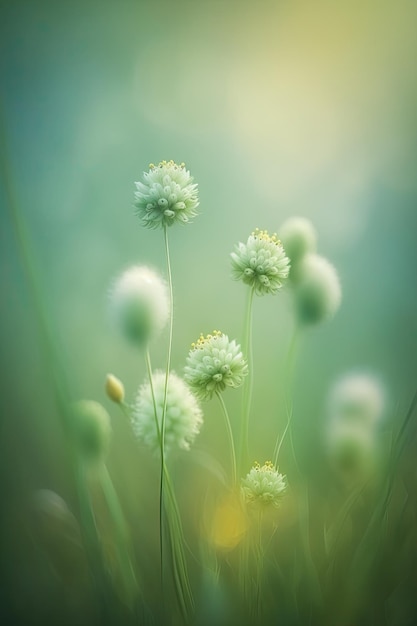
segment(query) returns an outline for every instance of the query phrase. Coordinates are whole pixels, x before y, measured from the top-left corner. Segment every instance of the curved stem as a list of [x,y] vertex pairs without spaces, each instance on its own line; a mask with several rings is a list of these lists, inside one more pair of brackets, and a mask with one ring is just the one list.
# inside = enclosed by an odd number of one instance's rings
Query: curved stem
[[248,366],[248,374],[244,383],[243,391],[242,412],[242,417],[240,441],[239,460],[239,473],[242,474],[248,455],[248,441],[249,419],[252,395],[253,383],[253,366],[252,343],[252,314],[254,293],[256,292],[252,286],[248,295],[245,317],[245,323],[243,345],[243,353],[247,360]]
[[236,459],[234,443],[233,434],[229,417],[228,412],[222,397],[219,391],[216,391],[216,394],[220,402],[225,420],[226,428],[228,436],[230,448],[231,457],[232,475],[232,481],[234,487],[236,484]]

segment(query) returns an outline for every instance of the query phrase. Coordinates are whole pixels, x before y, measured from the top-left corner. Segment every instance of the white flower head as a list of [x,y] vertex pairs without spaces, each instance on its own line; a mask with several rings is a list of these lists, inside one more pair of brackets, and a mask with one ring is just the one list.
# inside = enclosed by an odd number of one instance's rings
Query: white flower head
[[289,260],[280,241],[274,233],[271,237],[266,230],[255,229],[248,239],[246,244],[240,242],[235,248],[235,252],[231,252],[232,266],[232,275],[236,280],[240,280],[254,288],[257,295],[276,294],[289,275]]
[[110,302],[111,314],[115,323],[129,341],[143,347],[151,340],[158,336],[168,321],[170,308],[168,288],[165,282],[157,273],[145,266],[132,266],[120,275],[114,284],[110,294]]
[[291,270],[290,277],[292,277],[293,266],[299,262],[307,253],[314,253],[316,250],[317,236],[313,225],[310,220],[302,217],[292,217],[285,221],[280,228],[280,238],[283,244],[285,251],[291,262]]
[[227,387],[237,388],[242,384],[248,370],[246,362],[241,351],[240,345],[234,340],[230,341],[228,336],[214,329],[213,334],[209,334],[205,337],[201,335],[197,342],[192,344],[184,370],[184,378],[196,395],[203,399],[210,399],[215,392],[221,392]]
[[266,461],[261,467],[259,463],[255,462],[249,473],[241,482],[241,490],[243,498],[248,506],[260,508],[279,507],[287,487],[286,477],[280,473],[270,461]]
[[352,372],[339,379],[334,385],[328,397],[327,408],[329,419],[367,425],[372,428],[378,423],[383,415],[385,406],[385,391],[380,381],[374,375],[363,373],[356,373]]
[[88,461],[98,461],[104,458],[110,443],[111,431],[111,422],[110,417],[106,410],[102,405],[95,401],[89,400],[82,400],[75,403],[72,407],[72,429],[75,442],[79,453],[81,457]]
[[[171,371],[168,381],[164,439],[164,448],[166,452],[176,448],[188,450],[199,432],[203,421],[203,415],[198,401],[182,379]],[[132,415],[132,425],[135,434],[143,443],[156,453],[160,451],[160,446],[158,432],[156,427],[151,385],[148,380],[140,386],[138,391]],[[165,372],[156,370],[153,374],[152,378],[159,428],[161,428],[161,424],[164,401],[165,379]]]
[[314,324],[333,317],[340,305],[341,299],[341,289],[339,279],[336,271],[332,264],[325,258],[316,254],[307,254],[297,268],[297,283],[294,290],[295,303],[298,316],[301,323],[306,324]]
[[135,203],[136,213],[145,227],[153,229],[171,226],[175,223],[186,224],[197,214],[196,209],[199,205],[198,194],[198,185],[194,183],[189,171],[185,167],[184,162],[178,165],[172,161],[161,161],[158,165],[150,164],[149,171],[143,173],[143,182],[136,182]]

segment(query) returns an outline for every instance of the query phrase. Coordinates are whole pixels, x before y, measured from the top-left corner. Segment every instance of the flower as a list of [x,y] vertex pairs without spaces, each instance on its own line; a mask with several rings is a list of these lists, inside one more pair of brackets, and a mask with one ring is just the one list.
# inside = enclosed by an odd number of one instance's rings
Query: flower
[[333,469],[337,471],[344,479],[351,482],[360,477],[364,477],[369,474],[376,462],[377,445],[378,441],[373,430],[365,427],[361,424],[356,424],[341,420],[332,420],[328,425],[325,440],[327,456]]
[[106,378],[105,384],[105,388],[107,395],[113,402],[118,403],[123,402],[124,398],[124,387],[122,382],[118,378],[111,374],[108,374]]
[[194,392],[202,399],[208,399],[212,397],[213,393],[223,391],[226,386],[236,388],[242,384],[248,369],[239,345],[234,340],[230,341],[228,336],[214,329],[213,334],[209,334],[205,337],[201,335],[197,342],[192,344],[186,363],[184,378]]
[[289,274],[289,260],[276,234],[270,236],[266,230],[256,229],[249,237],[246,244],[240,242],[235,248],[236,251],[231,253],[233,278],[240,280],[253,287],[258,295],[276,294]]
[[88,461],[97,461],[102,460],[106,453],[110,442],[111,430],[111,423],[109,415],[103,406],[97,402],[90,400],[82,400],[75,403],[72,408],[72,423],[74,439],[79,452],[84,459]]
[[[181,378],[171,371],[168,381],[164,439],[164,448],[166,452],[174,448],[188,450],[199,432],[203,421],[202,411],[196,398]],[[160,450],[159,434],[156,428],[152,389],[148,380],[139,388],[132,414],[132,424],[134,432],[139,439],[155,452]],[[161,425],[165,387],[165,372],[157,370],[152,374],[152,382],[155,399],[159,429]]]
[[285,221],[280,228],[280,237],[285,249],[285,251],[290,260],[291,264],[290,279],[294,279],[295,275],[294,268],[302,259],[308,253],[314,253],[316,250],[317,235],[313,225],[310,220],[302,217],[292,217]]
[[149,172],[143,172],[143,182],[136,182],[135,202],[136,212],[145,227],[153,229],[160,227],[171,226],[177,222],[185,224],[197,214],[196,209],[199,205],[197,184],[193,183],[193,179],[183,163],[178,165],[172,161],[161,161],[156,167],[152,162],[149,166]]
[[112,316],[115,322],[127,339],[142,347],[159,334],[167,323],[170,309],[168,288],[164,280],[156,273],[147,267],[143,266],[132,266],[123,273],[115,282],[110,295]]
[[280,473],[270,461],[266,461],[262,467],[256,461],[247,476],[240,482],[242,483],[241,490],[244,501],[250,506],[263,507],[279,507],[287,487],[286,477]]
[[375,426],[380,420],[384,412],[385,400],[385,394],[381,383],[377,378],[369,374],[357,372],[346,374],[335,383],[329,395],[327,409],[330,418],[336,420],[342,420],[347,422],[367,425],[371,427]]
[[339,279],[336,271],[332,264],[325,258],[316,254],[308,254],[303,259],[297,269],[297,283],[294,290],[295,302],[297,312],[300,322],[306,324],[312,324],[321,322],[332,317],[340,306],[341,298],[341,289]]

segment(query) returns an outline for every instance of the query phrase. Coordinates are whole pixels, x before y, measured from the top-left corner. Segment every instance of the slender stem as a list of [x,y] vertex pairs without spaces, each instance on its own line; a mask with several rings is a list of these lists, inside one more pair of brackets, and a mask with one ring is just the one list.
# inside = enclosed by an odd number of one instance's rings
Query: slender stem
[[154,416],[156,429],[160,448],[162,447],[161,431],[158,419],[158,415],[155,394],[153,382],[153,378],[151,362],[149,348],[146,348],[145,353],[145,360],[149,381],[151,393],[154,412]]
[[298,326],[296,327],[291,338],[286,359],[284,371],[284,383],[285,387],[284,391],[285,397],[285,403],[287,422],[283,433],[281,439],[277,438],[274,453],[274,464],[277,468],[279,454],[283,443],[288,431],[289,432],[293,414],[292,392],[294,373],[295,359],[299,336]]
[[236,459],[234,443],[233,434],[229,417],[228,412],[223,399],[219,391],[216,391],[216,394],[220,402],[225,420],[226,428],[228,436],[230,448],[231,457],[232,477],[232,483],[234,487],[236,484]]
[[245,322],[243,346],[243,353],[247,360],[248,366],[248,375],[245,380],[243,390],[242,417],[240,441],[239,460],[239,473],[242,474],[248,455],[248,441],[249,419],[253,386],[253,366],[252,343],[252,315],[254,292],[254,286],[249,290],[245,318]]

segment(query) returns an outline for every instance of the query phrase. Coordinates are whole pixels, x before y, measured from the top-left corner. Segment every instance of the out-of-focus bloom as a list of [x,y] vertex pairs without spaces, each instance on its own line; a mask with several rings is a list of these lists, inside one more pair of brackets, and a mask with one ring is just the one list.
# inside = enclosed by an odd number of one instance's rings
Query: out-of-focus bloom
[[347,422],[368,425],[371,427],[377,424],[383,415],[385,403],[385,393],[381,383],[377,378],[369,374],[361,373],[351,373],[344,376],[337,381],[330,392],[328,400],[328,414],[331,419],[342,420]]
[[291,264],[290,278],[293,279],[296,274],[295,267],[307,253],[314,253],[316,250],[317,236],[313,225],[310,220],[302,217],[292,217],[284,222],[280,229],[280,238],[283,244],[286,253],[290,260]]
[[111,374],[108,374],[106,378],[105,387],[106,392],[108,397],[115,403],[119,403],[123,402],[125,393],[123,384],[118,378]]
[[334,420],[328,426],[326,437],[327,455],[331,465],[339,474],[343,478],[350,482],[354,481],[361,477],[366,477],[376,461],[376,441],[375,434],[372,429],[365,428],[360,424],[354,424],[338,420]]
[[219,331],[214,330],[212,334],[208,334],[205,338],[202,334],[197,342],[192,344],[186,363],[184,378],[196,395],[204,400],[212,397],[213,393],[222,391],[227,387],[237,388],[242,384],[248,370],[246,362],[241,351],[240,345],[234,340],[230,341],[228,336]]
[[[175,448],[188,450],[199,432],[203,421],[202,411],[196,398],[181,378],[171,371],[168,381],[166,413],[165,417],[164,450],[167,452]],[[160,447],[159,437],[155,422],[154,407],[150,382],[147,381],[139,387],[132,415],[132,425],[135,434],[144,444],[158,454]],[[161,424],[164,401],[165,379],[165,372],[155,370],[152,379],[159,429],[161,428]]]
[[80,455],[84,460],[93,462],[103,460],[109,446],[111,433],[111,421],[107,412],[103,406],[97,402],[92,400],[82,400],[75,403],[72,408],[72,428],[76,445]]
[[155,229],[160,227],[171,226],[175,223],[186,223],[197,214],[196,209],[199,205],[198,194],[198,185],[194,183],[189,171],[185,167],[184,162],[178,165],[172,161],[161,161],[158,165],[150,164],[149,171],[143,173],[143,182],[136,182],[135,202],[136,212],[145,227]]
[[336,312],[340,305],[341,299],[341,289],[339,279],[336,271],[332,264],[325,258],[316,254],[307,254],[299,265],[297,271],[297,284],[294,290],[295,304],[298,317],[300,322],[306,324],[315,324],[331,318]]
[[241,482],[241,490],[244,501],[250,506],[262,508],[265,507],[279,507],[287,487],[286,477],[280,473],[270,461],[266,461],[261,467],[259,463],[255,463],[248,474]]
[[151,340],[158,336],[168,321],[170,308],[168,288],[164,280],[156,273],[145,266],[132,266],[120,275],[114,284],[110,294],[110,310],[115,323],[128,340],[143,348]]
[[235,248],[235,252],[231,252],[232,266],[232,275],[237,280],[241,280],[246,284],[253,287],[258,295],[276,294],[287,278],[289,273],[289,260],[280,241],[274,233],[271,237],[266,230],[256,229],[249,237],[246,244],[240,242]]

